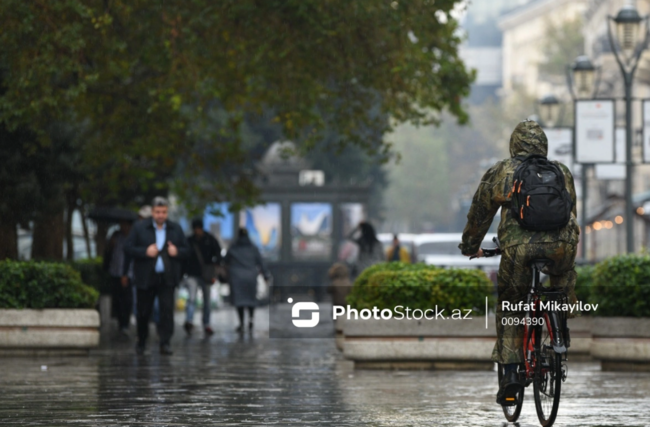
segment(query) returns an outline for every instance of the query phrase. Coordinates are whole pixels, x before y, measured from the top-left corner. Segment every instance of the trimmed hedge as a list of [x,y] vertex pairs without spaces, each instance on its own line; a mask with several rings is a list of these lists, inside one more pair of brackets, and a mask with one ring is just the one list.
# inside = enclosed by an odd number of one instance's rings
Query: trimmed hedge
[[82,283],[80,274],[69,265],[63,263],[43,262],[26,262],[6,260],[0,262],[0,309],[32,309],[55,308],[94,308],[99,295],[98,291]]
[[594,314],[600,316],[646,317],[650,317],[650,255],[644,254],[625,254],[606,259],[595,266],[593,277],[593,284],[590,296],[590,302],[599,304],[598,309]]
[[487,295],[489,307],[493,307],[495,302],[494,291],[494,285],[483,271],[472,269],[443,269],[422,264],[383,263],[368,268],[358,277],[347,300],[352,308],[360,309],[376,307],[380,309],[392,309],[397,306],[402,306],[414,309],[426,309],[436,306],[449,312],[454,309],[472,309],[474,314],[485,314],[485,299]]
[[[578,301],[582,301],[584,303],[592,303],[592,292],[594,280],[595,265],[585,265],[583,266],[576,267],[577,278],[575,288],[575,293]],[[583,315],[593,314],[593,312],[582,312]]]

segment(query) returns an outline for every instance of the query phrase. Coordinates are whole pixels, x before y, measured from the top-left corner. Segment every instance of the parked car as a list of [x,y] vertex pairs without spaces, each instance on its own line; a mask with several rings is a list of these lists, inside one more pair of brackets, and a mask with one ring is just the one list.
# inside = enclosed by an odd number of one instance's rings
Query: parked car
[[[428,264],[447,268],[451,267],[458,268],[478,268],[484,270],[493,281],[496,282],[496,274],[498,270],[501,257],[483,258],[471,259],[461,254],[458,246],[462,238],[462,233],[439,233],[434,235],[422,235],[415,240],[418,260]],[[496,246],[492,239],[497,235],[492,233],[486,235],[481,245],[482,248],[493,248]]]
[[[496,281],[496,273],[498,269],[500,261],[500,257],[471,259],[462,255],[458,247],[462,237],[462,233],[434,233],[412,234],[399,234],[400,242],[408,249],[412,256],[413,262],[423,262],[427,264],[448,268],[448,267],[463,268],[478,268],[484,270],[493,281]],[[381,233],[377,236],[386,249],[391,246],[393,235],[388,233]],[[493,248],[497,245],[491,240],[497,235],[491,233],[486,235],[480,247],[487,248]]]

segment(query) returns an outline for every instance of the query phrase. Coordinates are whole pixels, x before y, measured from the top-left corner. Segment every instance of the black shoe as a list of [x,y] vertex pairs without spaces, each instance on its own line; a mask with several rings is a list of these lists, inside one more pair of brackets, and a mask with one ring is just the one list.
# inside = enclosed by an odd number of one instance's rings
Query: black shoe
[[249,322],[249,331],[252,331],[254,326],[253,322]]
[[172,355],[173,353],[169,344],[163,344],[161,345],[160,346],[160,354],[163,355]]
[[501,382],[499,390],[497,394],[496,403],[503,406],[510,406],[518,404],[517,398],[517,394],[521,391],[523,387],[518,377],[518,372],[512,371],[505,375]]
[[187,334],[187,335],[191,335],[192,331],[194,327],[194,325],[193,324],[189,322],[185,322],[184,324],[184,328]]
[[144,355],[145,349],[145,345],[138,342],[136,345],[136,354],[139,355]]
[[234,330],[239,333],[243,333],[244,331],[243,325],[240,325]]

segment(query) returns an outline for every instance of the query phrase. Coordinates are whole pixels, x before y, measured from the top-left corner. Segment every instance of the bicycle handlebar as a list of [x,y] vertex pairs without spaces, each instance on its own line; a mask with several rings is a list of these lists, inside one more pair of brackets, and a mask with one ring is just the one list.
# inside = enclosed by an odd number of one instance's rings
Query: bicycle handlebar
[[[483,257],[493,257],[499,255],[501,255],[501,250],[499,246],[499,242],[497,238],[493,236],[493,242],[498,246],[495,248],[480,248],[483,252]],[[471,255],[470,260],[477,258],[479,257],[475,256],[472,256]]]

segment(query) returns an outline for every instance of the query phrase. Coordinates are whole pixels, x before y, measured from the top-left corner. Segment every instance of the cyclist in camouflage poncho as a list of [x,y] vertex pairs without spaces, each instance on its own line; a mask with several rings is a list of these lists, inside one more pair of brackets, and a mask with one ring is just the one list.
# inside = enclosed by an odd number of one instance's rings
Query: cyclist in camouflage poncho
[[524,362],[523,347],[523,326],[510,326],[501,324],[505,316],[523,317],[523,313],[501,311],[502,301],[508,301],[514,303],[524,299],[531,283],[532,269],[527,265],[530,260],[537,258],[551,258],[555,263],[544,272],[550,276],[552,286],[565,288],[571,300],[575,301],[574,291],[576,278],[575,265],[576,250],[579,237],[579,227],[576,220],[576,196],[573,178],[566,165],[558,163],[565,176],[566,185],[573,202],[573,211],[568,225],[558,230],[541,232],[524,230],[510,212],[510,190],[513,185],[513,174],[520,161],[515,156],[527,156],[531,154],[547,155],[547,138],[541,127],[535,122],[527,120],[518,124],[510,139],[510,158],[498,162],[485,173],[475,194],[468,216],[468,220],[459,247],[464,255],[480,255],[480,245],[491,224],[496,213],[502,208],[498,233],[502,255],[498,276],[498,304],[496,316],[497,332],[497,339],[492,356],[493,361],[506,365],[506,372],[512,372],[516,370],[517,365]]

